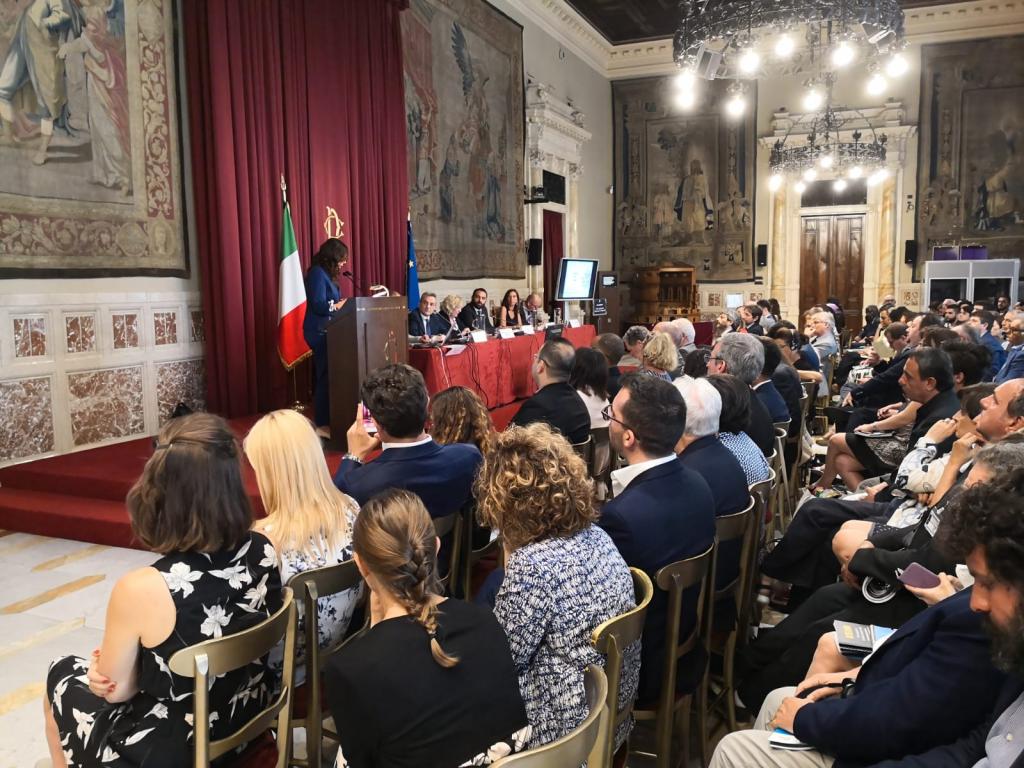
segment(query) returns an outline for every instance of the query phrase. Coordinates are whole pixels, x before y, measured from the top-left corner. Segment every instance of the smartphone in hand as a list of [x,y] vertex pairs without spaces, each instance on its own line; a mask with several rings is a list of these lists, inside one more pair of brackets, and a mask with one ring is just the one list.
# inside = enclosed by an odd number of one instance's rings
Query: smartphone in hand
[[937,587],[941,583],[938,576],[926,568],[915,562],[909,565],[906,569],[898,573],[897,577],[900,582],[904,584],[915,588],[926,589]]
[[368,434],[374,435],[377,430],[372,420],[369,409],[364,405],[362,405],[362,419],[364,428]]

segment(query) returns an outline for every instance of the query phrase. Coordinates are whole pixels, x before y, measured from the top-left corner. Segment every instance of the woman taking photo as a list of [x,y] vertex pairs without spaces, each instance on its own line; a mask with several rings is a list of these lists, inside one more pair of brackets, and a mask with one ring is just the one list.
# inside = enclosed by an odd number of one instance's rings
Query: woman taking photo
[[[286,584],[294,575],[308,570],[338,564],[352,559],[351,529],[359,509],[354,500],[336,488],[329,472],[320,442],[309,421],[295,410],[285,409],[266,414],[251,429],[244,442],[244,452],[254,470],[267,516],[252,527],[270,540],[278,554],[278,566],[282,584]],[[320,647],[331,647],[345,636],[362,589],[356,587],[318,599],[318,629]],[[295,684],[300,685],[305,679],[305,625],[304,606],[299,600]],[[280,650],[271,655],[271,664],[278,666],[281,660]]]
[[[594,523],[598,516],[593,503],[594,488],[585,464],[565,438],[541,422],[524,427],[513,426],[498,435],[478,474],[475,491],[481,523],[500,530],[508,561],[493,611],[508,637],[522,695],[533,732],[528,747],[546,744],[565,735],[582,722],[588,712],[582,673],[589,664],[603,664],[603,658],[590,644],[591,633],[601,623],[636,607],[630,572],[610,537]],[[625,649],[619,706],[635,697],[639,678],[640,650],[638,641]],[[626,720],[616,735],[616,747],[627,737],[631,723]]]
[[[53,768],[135,767],[174,768],[192,764],[193,681],[169,673],[167,663],[177,651],[200,642],[234,633],[267,618],[280,607],[280,588],[274,548],[264,535],[251,531],[251,508],[242,482],[239,450],[233,434],[221,417],[198,413],[171,420],[159,432],[153,454],[125,500],[136,538],[162,556],[151,566],[128,572],[114,584],[107,610],[103,640],[90,659],[71,656],[55,661],[48,672],[44,703],[47,739]],[[210,680],[210,740],[225,738],[266,706],[276,686],[265,659]]]
[[520,301],[518,292],[514,289],[508,289],[502,300],[499,310],[498,327],[520,327],[526,323],[525,309]]
[[419,497],[405,490],[390,490],[367,501],[354,525],[353,540],[356,562],[370,590],[370,628],[331,659],[326,672],[330,708],[342,742],[336,766],[417,766],[450,768],[467,762],[481,766],[520,748],[528,737],[527,721],[507,640],[493,614],[484,607],[440,596],[436,555],[439,544],[432,521]]
[[325,241],[312,259],[305,281],[307,302],[303,330],[304,339],[312,351],[314,368],[314,421],[319,434],[329,437],[330,407],[326,337],[326,328],[333,315],[344,304],[337,283],[342,269],[348,261],[348,248],[340,240],[332,238]]

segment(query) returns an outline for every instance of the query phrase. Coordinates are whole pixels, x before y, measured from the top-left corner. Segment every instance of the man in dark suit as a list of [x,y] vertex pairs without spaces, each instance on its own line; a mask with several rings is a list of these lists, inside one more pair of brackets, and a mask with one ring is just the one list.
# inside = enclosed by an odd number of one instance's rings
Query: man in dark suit
[[[731,373],[749,386],[752,386],[764,367],[764,349],[760,341],[750,334],[731,333],[723,337],[715,344],[708,362],[708,374]],[[772,417],[758,397],[752,397],[750,427],[745,431],[766,457],[775,450],[775,435]]]
[[449,329],[448,325],[437,313],[437,305],[436,294],[429,292],[421,294],[418,309],[409,313],[408,320],[408,333],[411,341],[428,342],[439,337],[444,337]]
[[608,364],[608,389],[609,398],[613,400],[619,391],[621,372],[617,365],[625,353],[624,341],[617,335],[613,333],[605,333],[597,335],[590,346],[603,354]]
[[[418,494],[432,517],[439,518],[457,512],[471,499],[473,482],[482,457],[478,449],[470,444],[438,445],[424,430],[428,414],[428,394],[421,373],[409,365],[396,363],[377,369],[364,382],[361,389],[362,403],[357,408],[356,419],[347,432],[348,449],[334,477],[335,485],[362,505],[373,496],[390,488],[405,489]],[[362,421],[362,404],[369,408],[376,435],[369,435]],[[369,456],[380,447],[384,450],[370,462]]]
[[781,352],[772,340],[762,337],[758,338],[764,349],[764,363],[761,371],[752,386],[753,393],[765,407],[774,423],[787,422],[791,420],[790,408],[780,391],[776,387],[772,377],[782,361]]
[[494,329],[487,306],[487,291],[481,287],[474,290],[471,303],[466,305],[458,314],[457,321],[460,329],[484,330],[489,334],[494,334]]
[[[610,447],[626,460],[628,466],[611,472],[615,497],[604,506],[598,524],[610,535],[627,564],[645,571],[653,580],[659,568],[705,551],[714,540],[715,501],[705,480],[678,460],[674,448],[683,435],[687,417],[683,398],[675,387],[663,380],[633,372],[623,377],[621,388],[608,409]],[[645,619],[638,700],[655,700],[660,690],[668,605],[667,593],[656,589]],[[692,690],[703,667],[704,653],[691,653],[681,660],[677,675],[680,691]],[[680,637],[686,637],[695,624],[697,594],[685,595]]]
[[590,434],[590,417],[586,406],[576,391],[568,382],[573,367],[575,352],[571,342],[561,337],[547,341],[541,348],[533,361],[532,374],[538,391],[523,404],[510,423],[523,426],[536,422],[545,422],[560,432],[573,444],[579,444],[587,440]]
[[1024,317],[1018,317],[1011,321],[1007,340],[1008,342],[1007,355],[1003,365],[996,373],[994,381],[998,384],[1014,379],[1024,377]]
[[972,312],[970,324],[976,328],[980,334],[980,343],[986,347],[991,353],[991,360],[990,369],[984,380],[992,380],[1004,365],[1007,355],[1000,341],[993,336],[992,330],[996,320],[992,312],[983,309]]
[[[940,741],[966,734],[985,719],[988,707],[1006,679],[991,663],[991,642],[982,627],[981,617],[972,611],[970,589],[944,600],[910,620],[872,654],[859,669],[813,675],[798,686],[775,690],[766,700],[754,729],[730,734],[718,746],[711,764],[715,768],[734,768],[770,764],[767,759],[776,752],[769,744],[769,725],[785,729],[818,751],[783,754],[794,759],[785,766],[827,766],[824,754],[837,759],[835,765],[865,765],[922,751]],[[833,685],[800,698],[794,694],[823,685]],[[843,680],[854,680],[852,691],[842,698]]]

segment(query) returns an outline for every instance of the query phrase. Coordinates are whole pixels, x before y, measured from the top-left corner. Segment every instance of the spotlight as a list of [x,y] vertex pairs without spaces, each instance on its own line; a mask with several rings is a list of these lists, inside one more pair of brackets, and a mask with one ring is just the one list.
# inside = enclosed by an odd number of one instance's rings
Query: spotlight
[[843,179],[838,179],[834,181],[833,186],[834,191],[839,192],[844,191],[847,187],[847,182]]
[[774,47],[774,52],[777,57],[781,59],[785,59],[792,55],[795,49],[795,41],[787,34],[782,34],[777,40]]
[[874,73],[869,79],[866,86],[867,92],[871,95],[881,95],[887,89],[888,83],[886,79],[880,73]]
[[794,189],[798,194],[802,194],[806,189],[806,185],[803,181],[799,181],[794,185]]
[[834,157],[830,154],[823,154],[819,160],[820,166],[824,169],[828,169],[832,167],[834,163]]
[[677,89],[681,91],[692,90],[696,84],[696,75],[691,69],[684,69],[675,77],[674,82]]
[[833,65],[838,68],[843,68],[852,63],[856,55],[855,49],[846,41],[842,41],[832,50],[831,59]]
[[774,192],[780,189],[783,182],[783,177],[777,173],[772,175],[769,179],[769,189]]
[[692,89],[687,91],[682,91],[676,94],[676,103],[679,108],[686,110],[692,109],[694,107],[696,100],[696,94]]
[[806,182],[812,182],[816,180],[818,175],[816,170],[812,168],[809,168],[803,172],[803,180]]
[[734,94],[726,103],[726,112],[732,117],[739,117],[743,115],[746,105],[745,99],[739,94]]
[[862,177],[863,173],[863,169],[858,165],[851,168],[848,173],[848,177],[851,179],[858,179]]
[[802,104],[805,111],[812,112],[818,110],[822,105],[824,101],[824,97],[822,93],[819,89],[813,87],[804,94]]
[[756,72],[760,64],[760,56],[755,49],[751,47],[744,50],[739,58],[738,63],[739,68],[742,73],[750,75]]
[[909,68],[909,64],[906,58],[900,53],[895,53],[888,62],[886,66],[886,72],[890,77],[897,78],[906,73]]

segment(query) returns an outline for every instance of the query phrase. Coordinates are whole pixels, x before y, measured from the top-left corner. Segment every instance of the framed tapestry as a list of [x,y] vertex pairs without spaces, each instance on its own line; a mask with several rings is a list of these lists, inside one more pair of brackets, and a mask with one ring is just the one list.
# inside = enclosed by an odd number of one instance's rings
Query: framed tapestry
[[413,0],[401,17],[405,56],[405,87],[408,151],[409,207],[416,242],[419,278],[523,278],[526,266],[523,214],[524,111],[522,27],[482,0]]
[[[753,242],[755,171],[755,116],[752,110],[736,121],[721,114],[728,83],[721,81],[702,82],[698,102],[692,110],[676,109],[672,76],[645,79],[613,82],[615,181],[614,250],[616,268],[626,273],[630,268],[661,265],[687,265],[695,267],[699,282],[735,282],[752,280],[754,272]],[[756,90],[749,100],[756,104]]]
[[919,202],[916,229],[921,260],[930,260],[932,246],[957,242],[986,245],[990,258],[1021,258],[1024,253],[1024,59],[1020,58],[1024,36],[923,46],[918,169]]
[[176,4],[171,0],[13,0],[0,4],[0,194],[0,277],[84,277],[118,275],[188,275],[187,238],[179,117],[179,96],[174,38]]

